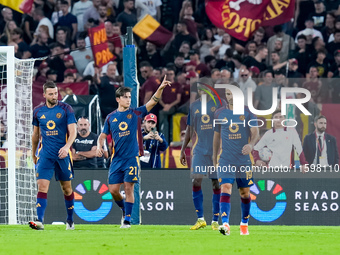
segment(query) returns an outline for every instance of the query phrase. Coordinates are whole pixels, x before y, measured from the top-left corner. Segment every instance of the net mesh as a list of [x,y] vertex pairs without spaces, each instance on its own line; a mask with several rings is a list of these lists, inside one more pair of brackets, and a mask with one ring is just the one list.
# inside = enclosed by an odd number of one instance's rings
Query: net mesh
[[[34,60],[7,59],[7,53],[0,53],[0,93],[1,91],[0,106],[1,134],[0,165],[0,224],[8,224],[8,154],[7,147],[9,142],[14,142],[16,150],[16,192],[17,224],[25,224],[30,220],[35,219],[36,186],[35,171],[31,156],[32,112],[33,114],[32,103],[32,84]],[[15,141],[8,141],[7,136],[7,106],[8,100],[15,100]],[[7,84],[7,61],[15,61],[15,98],[7,98],[7,86],[13,86],[14,84]]]

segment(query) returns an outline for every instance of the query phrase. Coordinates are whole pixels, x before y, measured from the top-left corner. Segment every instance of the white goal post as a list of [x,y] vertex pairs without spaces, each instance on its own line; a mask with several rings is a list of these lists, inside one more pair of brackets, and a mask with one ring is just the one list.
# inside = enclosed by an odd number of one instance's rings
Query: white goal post
[[36,184],[34,166],[32,162],[31,153],[32,115],[33,108],[32,103],[32,84],[34,65],[34,59],[24,60],[14,58],[14,46],[2,46],[0,49],[0,64],[1,68],[0,75],[1,96],[0,101],[0,118],[7,131],[7,139],[5,148],[1,148],[0,155],[5,161],[5,168],[0,168],[0,224],[26,224],[28,220],[33,220],[35,216]]

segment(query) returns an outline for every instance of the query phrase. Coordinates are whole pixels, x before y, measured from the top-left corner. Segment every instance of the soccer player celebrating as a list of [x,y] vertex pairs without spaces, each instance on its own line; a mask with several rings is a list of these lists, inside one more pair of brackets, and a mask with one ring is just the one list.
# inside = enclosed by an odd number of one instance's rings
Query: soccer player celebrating
[[[251,202],[250,193],[250,188],[253,184],[253,179],[252,175],[250,154],[259,136],[259,132],[257,127],[252,127],[248,126],[248,121],[258,119],[245,107],[245,115],[237,115],[233,114],[233,96],[230,90],[226,89],[226,94],[228,107],[223,107],[217,110],[215,114],[215,119],[222,119],[229,122],[220,126],[216,124],[213,141],[213,163],[216,167],[221,187],[220,207],[220,211],[223,225],[219,227],[220,233],[226,235],[230,234],[229,218],[230,214],[230,198],[232,190],[232,186],[236,179],[237,184],[241,198],[241,206],[242,216],[240,226],[240,235],[248,235],[248,225]],[[218,161],[218,153],[220,149],[220,157]]]
[[[43,95],[46,100],[45,104],[35,107],[33,114],[33,123],[34,127],[32,137],[32,155],[33,161],[36,165],[36,174],[38,189],[37,200],[36,204],[38,217],[36,221],[30,221],[29,224],[32,229],[43,230],[44,228],[43,222],[45,210],[47,205],[47,197],[50,181],[54,172],[56,180],[60,182],[61,187],[64,194],[67,217],[66,230],[74,230],[73,214],[74,208],[74,195],[71,184],[74,175],[73,168],[69,154],[70,148],[76,137],[76,121],[73,110],[70,105],[58,101],[58,89],[55,83],[50,81],[43,84]],[[40,145],[37,157],[36,154],[40,136],[41,136]]]
[[[211,226],[213,230],[218,230],[219,224],[218,225],[219,211],[220,187],[217,178],[217,172],[209,172],[205,170],[209,168],[207,167],[213,166],[212,157],[212,138],[214,133],[213,126],[213,119],[216,108],[215,102],[209,97],[207,104],[207,115],[201,115],[202,95],[207,94],[207,90],[211,94],[210,90],[199,84],[197,86],[200,98],[191,105],[187,120],[187,124],[185,138],[182,146],[180,160],[183,166],[187,164],[186,159],[185,150],[191,138],[193,138],[194,144],[192,151],[193,154],[191,167],[193,187],[192,196],[198,219],[195,225],[190,228],[192,230],[197,230],[206,227],[206,222],[204,218],[203,205],[203,193],[201,189],[201,184],[204,176],[207,175],[212,180],[213,196],[212,200],[213,212],[213,216]],[[224,100],[222,103],[227,104]],[[218,108],[222,106],[219,104]]]
[[[98,139],[97,148],[97,156],[100,157],[103,155],[103,146],[107,135],[111,134],[113,142],[113,152],[112,159],[109,170],[109,189],[117,205],[122,209],[124,221],[122,223],[121,228],[130,228],[130,222],[134,198],[134,183],[139,182],[139,172],[140,168],[139,155],[139,142],[142,143],[141,125],[141,121],[154,106],[158,103],[163,91],[166,86],[171,86],[171,82],[167,81],[165,76],[161,84],[158,89],[149,101],[144,105],[134,109],[130,108],[131,102],[131,89],[127,87],[121,87],[116,90],[116,99],[118,103],[118,108],[107,116],[105,122],[103,130]],[[119,191],[120,187],[123,182],[126,197],[125,202]]]

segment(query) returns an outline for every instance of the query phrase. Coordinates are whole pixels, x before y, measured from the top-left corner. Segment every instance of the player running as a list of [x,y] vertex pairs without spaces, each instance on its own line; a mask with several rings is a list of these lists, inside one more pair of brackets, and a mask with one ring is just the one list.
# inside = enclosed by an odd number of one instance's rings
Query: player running
[[[198,219],[195,225],[190,228],[192,230],[197,230],[206,227],[207,224],[204,218],[203,203],[203,193],[201,189],[201,184],[204,176],[206,175],[212,180],[213,196],[212,200],[213,212],[213,216],[211,226],[213,230],[218,230],[219,225],[218,223],[219,213],[220,187],[217,178],[217,173],[206,171],[209,167],[213,166],[212,157],[212,138],[214,133],[213,128],[213,122],[214,112],[221,106],[220,102],[217,102],[218,108],[214,101],[208,95],[207,104],[207,115],[201,115],[202,95],[207,94],[207,91],[211,94],[211,90],[199,84],[197,86],[200,98],[191,104],[188,116],[185,138],[182,146],[180,160],[183,166],[187,164],[186,159],[185,150],[192,137],[194,144],[192,151],[192,162],[191,167],[193,187],[192,196]],[[227,103],[222,100],[223,105]]]
[[252,166],[249,154],[250,154],[259,136],[259,132],[257,127],[248,127],[248,121],[258,119],[245,107],[245,115],[233,115],[233,97],[231,91],[227,89],[226,92],[228,107],[223,107],[217,110],[214,119],[229,121],[225,124],[216,124],[213,141],[213,163],[216,168],[221,188],[220,207],[220,211],[223,225],[218,228],[223,235],[230,235],[229,219],[230,215],[230,198],[232,190],[232,186],[236,179],[237,184],[241,198],[241,206],[242,216],[240,226],[240,235],[248,235],[248,225],[251,202],[250,193],[250,188],[253,184],[253,180],[251,168]]
[[[73,212],[74,210],[74,194],[72,189],[71,182],[74,176],[72,163],[70,157],[70,149],[77,135],[76,126],[76,121],[73,109],[70,105],[58,101],[58,89],[55,83],[51,82],[46,82],[43,86],[43,95],[46,100],[45,104],[35,107],[33,114],[33,123],[34,127],[32,137],[32,156],[34,164],[36,164],[36,174],[38,189],[37,200],[36,204],[37,210],[37,220],[28,222],[31,229],[41,230],[45,229],[43,223],[45,211],[47,204],[47,195],[51,178],[54,174],[57,181],[59,181],[64,195],[65,203],[67,214],[66,230],[74,230]],[[41,136],[40,145],[37,157],[36,154],[40,136]]]
[[[113,197],[116,203],[122,209],[124,221],[122,223],[121,228],[130,228],[130,224],[132,209],[134,201],[134,183],[138,183],[139,179],[140,164],[139,159],[139,149],[143,149],[140,145],[143,139],[141,132],[141,121],[147,114],[158,102],[163,93],[163,89],[167,86],[171,86],[171,82],[167,81],[165,76],[161,85],[149,101],[144,105],[134,109],[130,108],[131,102],[131,89],[127,87],[121,87],[116,90],[116,99],[118,103],[118,108],[107,116],[105,122],[103,130],[98,139],[97,148],[97,156],[100,157],[103,155],[103,146],[107,135],[111,134],[113,142],[113,152],[112,159],[109,170],[109,190]],[[126,197],[125,202],[119,191],[121,184],[123,183]]]

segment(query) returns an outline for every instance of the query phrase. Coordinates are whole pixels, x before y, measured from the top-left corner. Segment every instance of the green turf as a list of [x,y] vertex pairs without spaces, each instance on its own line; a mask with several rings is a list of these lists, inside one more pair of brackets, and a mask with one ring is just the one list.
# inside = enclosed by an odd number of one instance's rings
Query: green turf
[[224,236],[210,229],[210,225],[204,229],[196,231],[190,231],[188,226],[164,226],[160,225],[134,226],[130,229],[120,229],[118,225],[76,225],[76,231],[65,231],[65,226],[59,226],[45,225],[45,231],[32,230],[27,226],[11,226],[1,225],[0,230],[0,254],[71,254],[120,254],[124,255],[135,254],[240,254],[246,255],[251,254],[329,254],[340,254],[340,227],[312,226],[250,226],[250,236],[239,236],[239,226],[231,226],[231,236]]

